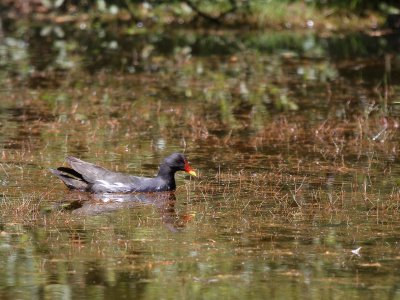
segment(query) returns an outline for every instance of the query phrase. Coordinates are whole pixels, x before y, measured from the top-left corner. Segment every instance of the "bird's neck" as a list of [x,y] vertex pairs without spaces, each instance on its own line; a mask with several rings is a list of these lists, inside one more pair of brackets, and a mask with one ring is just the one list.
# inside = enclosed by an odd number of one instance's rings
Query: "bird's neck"
[[175,190],[176,186],[175,180],[174,176],[176,171],[171,168],[167,165],[166,164],[162,164],[160,167],[157,177],[158,178],[164,182],[162,183],[166,186],[166,190]]
[[175,181],[174,180],[175,171],[172,168],[165,164],[161,164],[158,172],[157,177],[159,177],[165,180],[171,181]]

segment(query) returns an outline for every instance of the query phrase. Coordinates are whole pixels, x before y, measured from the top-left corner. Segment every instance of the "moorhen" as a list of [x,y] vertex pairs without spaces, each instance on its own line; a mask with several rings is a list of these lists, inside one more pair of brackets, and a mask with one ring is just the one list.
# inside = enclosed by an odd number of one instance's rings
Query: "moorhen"
[[50,169],[51,172],[61,179],[68,188],[76,190],[94,193],[115,193],[138,192],[159,192],[175,190],[176,187],[174,174],[178,171],[184,171],[196,177],[196,172],[192,169],[184,155],[180,153],[174,153],[164,159],[160,166],[158,174],[155,178],[140,177],[114,172],[71,156],[66,158],[67,163],[72,167],[60,167],[56,169]]

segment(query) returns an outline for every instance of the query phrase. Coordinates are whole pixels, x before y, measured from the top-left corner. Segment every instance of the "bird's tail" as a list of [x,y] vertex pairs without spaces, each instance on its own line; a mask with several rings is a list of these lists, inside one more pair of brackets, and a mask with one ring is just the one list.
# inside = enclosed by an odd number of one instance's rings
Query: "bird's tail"
[[88,182],[87,182],[83,179],[82,175],[70,168],[61,167],[57,169],[50,169],[51,172],[63,181],[63,182],[68,188],[81,191],[86,191],[88,187]]

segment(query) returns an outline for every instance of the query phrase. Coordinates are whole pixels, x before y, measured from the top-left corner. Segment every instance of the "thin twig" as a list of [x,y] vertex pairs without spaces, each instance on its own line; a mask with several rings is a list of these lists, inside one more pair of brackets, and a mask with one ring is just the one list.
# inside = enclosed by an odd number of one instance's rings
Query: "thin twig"
[[185,3],[194,11],[195,11],[197,15],[212,22],[220,25],[221,23],[221,19],[222,19],[227,15],[236,11],[238,7],[236,1],[234,0],[229,0],[231,7],[231,8],[221,13],[217,16],[215,17],[202,11],[190,0],[185,0],[184,3]]

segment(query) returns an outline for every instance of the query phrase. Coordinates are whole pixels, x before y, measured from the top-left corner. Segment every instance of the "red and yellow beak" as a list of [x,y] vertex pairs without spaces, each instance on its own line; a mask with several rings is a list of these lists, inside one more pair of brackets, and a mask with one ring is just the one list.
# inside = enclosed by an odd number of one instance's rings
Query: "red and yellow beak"
[[196,173],[191,167],[187,161],[185,161],[185,166],[184,168],[185,172],[186,172],[191,175],[197,177],[197,174]]

